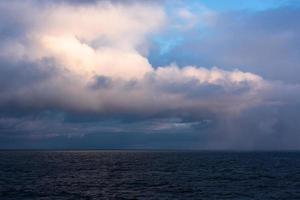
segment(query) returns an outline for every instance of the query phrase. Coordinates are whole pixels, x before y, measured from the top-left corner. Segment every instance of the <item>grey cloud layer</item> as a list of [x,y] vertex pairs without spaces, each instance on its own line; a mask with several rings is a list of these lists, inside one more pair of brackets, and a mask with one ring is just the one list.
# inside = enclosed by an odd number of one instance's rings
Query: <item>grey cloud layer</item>
[[[127,135],[129,139],[114,145],[146,147],[164,147],[201,148],[272,148],[280,144],[282,148],[295,148],[299,143],[297,119],[292,122],[286,119],[298,113],[292,109],[299,106],[299,86],[267,81],[260,76],[253,73],[236,70],[227,71],[216,67],[210,69],[194,66],[178,66],[174,64],[158,67],[152,67],[147,58],[149,42],[148,38],[151,34],[163,31],[168,20],[163,8],[157,4],[145,3],[120,4],[105,1],[92,4],[57,4],[53,3],[39,4],[34,1],[16,2],[0,2],[0,11],[14,17],[1,18],[0,39],[3,43],[0,55],[0,127],[2,140],[7,142],[0,144],[5,147],[16,147],[23,140],[33,145],[30,138],[39,142],[52,138],[58,138],[57,142],[65,141],[62,137],[106,138],[108,133],[117,134],[124,133],[123,138]],[[136,135],[131,133],[140,133],[144,139],[138,139],[136,145],[132,141]],[[161,135],[154,138],[148,133]],[[186,133],[187,142],[179,142],[184,139]],[[72,141],[77,144],[76,138]]]

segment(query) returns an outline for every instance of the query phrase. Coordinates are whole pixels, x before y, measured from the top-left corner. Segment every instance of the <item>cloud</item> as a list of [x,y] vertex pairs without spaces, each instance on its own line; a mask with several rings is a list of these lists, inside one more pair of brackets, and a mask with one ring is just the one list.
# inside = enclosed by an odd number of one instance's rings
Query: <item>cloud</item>
[[[288,126],[288,141],[293,138],[292,130],[300,130],[285,119],[292,113],[282,108],[286,103],[288,108],[299,105],[298,98],[299,86],[266,80],[257,74],[236,69],[226,70],[216,67],[208,68],[191,65],[180,66],[174,63],[161,66],[154,66],[150,64],[148,57],[151,36],[168,30],[168,17],[162,5],[149,2],[122,2],[100,1],[89,3],[71,3],[67,1],[49,2],[26,1],[22,2],[0,2],[0,11],[15,18],[5,18],[0,29],[0,39],[3,43],[0,53],[0,138],[12,141],[12,147],[17,138],[29,138],[33,139],[63,137],[82,137],[99,133],[99,137],[105,133],[121,133],[168,134],[157,138],[177,137],[182,140],[181,132],[197,140],[192,142],[191,148],[226,148],[237,147],[241,148],[264,147],[259,142],[274,136],[281,130],[277,126]],[[180,10],[179,15],[186,20],[197,20],[189,10]],[[157,147],[163,145],[160,140],[149,144],[145,144],[145,140],[140,140],[142,146],[153,145]],[[284,118],[278,114],[269,116],[269,111],[274,109],[284,113]],[[280,142],[275,139],[268,147]],[[289,143],[285,142],[282,147],[289,148]],[[291,144],[293,148],[298,142]],[[134,145],[130,142],[124,145]],[[244,131],[242,126],[249,130]]]
[[[39,83],[18,88],[13,92],[9,92],[9,96],[2,95],[2,101],[19,103],[25,106],[56,107],[73,110],[97,112],[104,112],[114,110],[111,112],[152,112],[159,112],[163,109],[176,109],[180,107],[191,107],[195,104],[207,104],[204,102],[200,103],[202,97],[189,98],[189,83],[196,90],[209,85],[220,87],[220,91],[225,90],[236,90],[242,87],[248,87],[252,91],[256,90],[262,82],[262,78],[254,74],[237,71],[228,72],[215,68],[211,70],[189,66],[181,69],[175,65],[160,67],[156,69],[150,65],[145,54],[145,49],[140,48],[147,46],[147,36],[161,29],[166,17],[161,7],[153,4],[113,4],[109,2],[101,2],[90,5],[51,4],[43,5],[35,4],[31,1],[17,4],[19,8],[27,8],[33,13],[31,18],[40,18],[31,27],[27,27],[25,39],[21,41],[17,38],[6,44],[16,50],[16,45],[21,47],[21,53],[16,53],[9,48],[2,51],[2,57],[7,58],[15,58],[18,63],[30,62],[36,65],[34,69],[38,72],[49,71],[49,67],[56,69],[50,77],[44,77]],[[101,76],[110,80],[110,87],[102,88],[88,87],[98,84]],[[229,94],[227,98],[236,98]],[[161,96],[158,100],[155,96]]]
[[[223,69],[231,70],[235,68],[246,71],[250,71],[260,75],[269,80],[277,80],[292,83],[299,83],[299,78],[295,72],[300,70],[299,64],[300,60],[298,54],[300,46],[299,41],[299,23],[297,20],[299,17],[299,7],[289,6],[257,11],[245,10],[228,11],[224,12],[219,11],[210,17],[210,25],[203,23],[190,31],[180,35],[183,37],[180,44],[175,45],[164,55],[164,59],[155,58],[155,64],[160,64],[175,61],[181,65],[191,64],[208,66],[213,65],[222,66]],[[192,12],[195,15],[201,16],[202,12],[197,10]],[[169,34],[168,38],[173,38]],[[177,34],[172,36],[176,38]]]

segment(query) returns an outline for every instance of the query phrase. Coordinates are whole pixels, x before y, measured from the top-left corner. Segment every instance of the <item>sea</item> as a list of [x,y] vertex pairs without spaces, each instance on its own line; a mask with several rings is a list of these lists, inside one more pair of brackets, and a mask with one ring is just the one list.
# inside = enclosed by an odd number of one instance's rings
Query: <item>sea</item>
[[78,199],[89,200],[135,200],[139,199],[144,200],[198,200],[222,200],[226,199],[245,200],[267,200],[271,199],[286,200],[300,199],[300,152],[249,152],[227,151],[137,151],[129,150],[123,151],[119,150],[59,151],[0,151],[0,200],[74,200]]

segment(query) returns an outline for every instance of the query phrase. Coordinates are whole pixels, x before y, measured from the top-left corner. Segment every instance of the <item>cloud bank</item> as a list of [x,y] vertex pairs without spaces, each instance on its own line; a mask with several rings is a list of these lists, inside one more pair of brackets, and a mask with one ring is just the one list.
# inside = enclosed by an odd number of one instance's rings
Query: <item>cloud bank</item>
[[[159,133],[164,135],[149,143],[136,147],[162,147],[161,141],[165,141],[164,137],[179,137],[175,144],[181,144],[182,137],[180,133],[192,134],[196,140],[187,144],[183,143],[183,148],[272,148],[279,142],[285,148],[294,148],[299,141],[291,143],[289,138],[298,138],[292,133],[300,128],[285,122],[292,112],[288,112],[284,117],[277,113],[287,104],[297,107],[299,86],[266,80],[254,73],[241,71],[237,69],[228,71],[217,67],[179,66],[174,63],[163,66],[151,66],[148,56],[151,45],[149,38],[165,31],[170,20],[161,4],[148,2],[120,2],[103,1],[87,3],[71,3],[66,1],[52,2],[22,1],[0,2],[1,19],[0,38],[2,43],[0,53],[0,106],[1,112],[0,129],[3,140],[11,141],[16,138],[30,138],[81,137],[98,133],[141,133],[146,138],[149,133],[155,134]],[[277,137],[271,141],[281,130],[278,126],[288,127],[283,129],[287,135],[286,140],[278,141]],[[192,17],[187,11],[181,10],[180,15],[188,20]],[[194,24],[188,23],[188,29]],[[11,142],[12,147],[18,143]],[[135,146],[130,141],[129,146]]]

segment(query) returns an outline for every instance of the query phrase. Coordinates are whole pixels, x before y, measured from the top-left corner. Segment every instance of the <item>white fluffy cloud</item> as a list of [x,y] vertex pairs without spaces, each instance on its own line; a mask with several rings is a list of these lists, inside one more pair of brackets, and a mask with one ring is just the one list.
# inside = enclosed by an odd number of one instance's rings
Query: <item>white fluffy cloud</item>
[[[168,111],[197,110],[208,109],[215,112],[224,111],[232,111],[237,112],[261,101],[260,92],[267,87],[265,81],[257,75],[248,72],[234,71],[226,71],[216,68],[209,69],[193,66],[179,67],[174,64],[167,66],[156,67],[151,66],[147,58],[148,36],[162,30],[165,25],[166,17],[163,8],[155,4],[126,4],[106,2],[100,2],[96,4],[78,5],[62,4],[33,4],[31,0],[23,3],[18,3],[13,11],[20,12],[22,8],[29,12],[22,17],[32,20],[24,32],[25,36],[22,40],[12,39],[6,44],[8,48],[2,51],[2,56],[13,58],[19,61],[26,60],[36,64],[46,59],[54,61],[57,72],[54,75],[43,80],[36,84],[20,87],[1,96],[2,101],[7,102],[14,100],[24,106],[53,107],[90,112],[151,113],[158,113]],[[39,71],[48,66],[39,64]],[[2,3],[1,7],[10,6],[10,3]]]

